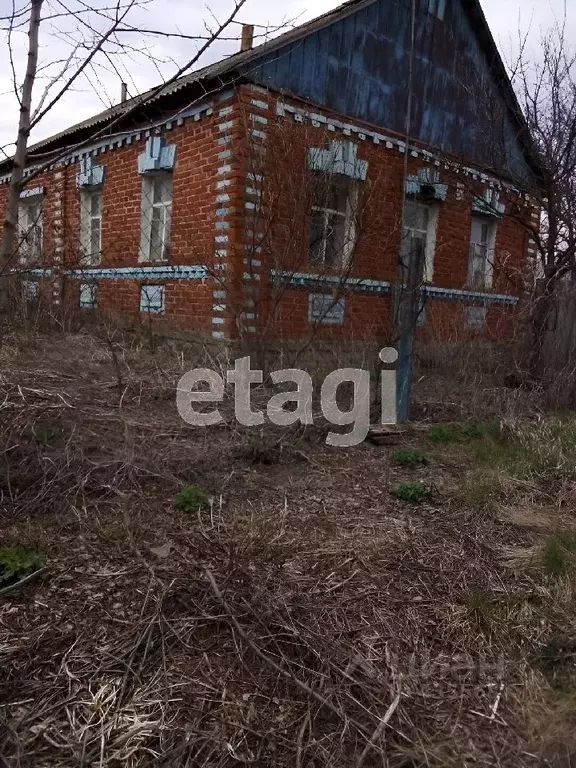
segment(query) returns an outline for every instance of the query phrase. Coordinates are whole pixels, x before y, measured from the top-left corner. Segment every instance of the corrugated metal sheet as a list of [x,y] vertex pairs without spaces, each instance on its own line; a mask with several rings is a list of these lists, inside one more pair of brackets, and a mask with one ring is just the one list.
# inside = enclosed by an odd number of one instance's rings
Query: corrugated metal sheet
[[[428,1],[420,2],[417,15],[412,137],[454,155],[518,175],[530,179],[531,174],[525,148],[519,135],[525,128],[517,113],[517,105],[492,39],[487,39],[476,4],[465,0],[448,0],[444,21],[427,11]],[[334,20],[332,24],[266,54],[252,66],[251,75],[263,84],[282,89],[332,109],[402,134],[405,130],[410,49],[411,3],[407,0],[378,0],[355,10],[355,14]]]

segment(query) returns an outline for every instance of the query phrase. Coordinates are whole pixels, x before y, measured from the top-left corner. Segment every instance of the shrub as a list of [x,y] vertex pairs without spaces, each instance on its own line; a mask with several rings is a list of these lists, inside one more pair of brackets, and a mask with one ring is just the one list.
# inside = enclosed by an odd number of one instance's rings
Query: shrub
[[175,497],[174,504],[178,510],[188,513],[195,513],[209,506],[209,497],[205,491],[197,485],[185,486]]
[[576,422],[549,419],[538,422],[523,422],[508,424],[496,437],[492,434],[485,440],[477,444],[476,450],[477,458],[488,463],[505,469],[514,477],[530,481],[552,494],[576,479]]
[[5,547],[0,549],[0,587],[6,586],[28,576],[41,568],[43,564],[42,556],[38,553],[33,551],[29,551],[20,547]]
[[486,436],[487,432],[485,425],[474,422],[468,422],[463,424],[461,428],[461,432],[464,437],[474,439],[481,439]]
[[435,442],[450,442],[471,440],[481,440],[487,438],[498,438],[501,430],[500,423],[496,421],[485,423],[470,421],[462,424],[440,424],[432,426],[429,431],[429,439]]
[[420,503],[430,498],[431,494],[431,490],[422,482],[418,482],[414,483],[404,483],[399,485],[394,489],[393,493],[399,500],[416,503]]
[[574,658],[576,654],[576,642],[567,635],[555,633],[541,651],[539,660],[541,668],[550,684],[556,691],[568,694],[573,694],[576,681],[575,674]]
[[400,450],[393,454],[393,458],[394,462],[399,465],[414,468],[421,466],[427,465],[429,462],[428,458],[424,452],[418,449],[409,449],[407,450]]
[[434,442],[445,443],[452,442],[458,439],[458,431],[454,426],[444,425],[435,425],[430,428],[428,435],[430,440]]

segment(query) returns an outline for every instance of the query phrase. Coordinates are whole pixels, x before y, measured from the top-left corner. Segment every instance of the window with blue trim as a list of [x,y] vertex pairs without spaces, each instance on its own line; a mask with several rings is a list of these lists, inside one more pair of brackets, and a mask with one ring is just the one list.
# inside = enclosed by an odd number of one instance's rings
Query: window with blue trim
[[23,297],[26,302],[35,300],[39,298],[39,283],[34,280],[24,280],[22,283],[22,287]]
[[163,314],[165,311],[165,285],[144,285],[141,287],[140,310],[142,312],[154,314]]
[[329,324],[343,324],[345,315],[345,298],[336,299],[332,294],[309,294],[309,321],[313,323],[319,322]]
[[176,154],[176,146],[167,144],[165,137],[153,136],[147,140],[144,152],[138,158],[138,170],[142,177],[141,239],[139,261],[164,262],[170,260],[170,247],[172,208],[172,174],[175,166]]
[[308,152],[308,166],[313,172],[312,179],[311,224],[309,238],[309,256],[311,265],[322,268],[340,268],[349,266],[352,260],[356,240],[357,218],[360,189],[359,184],[367,179],[368,161],[358,159],[358,148],[354,143],[347,141],[332,141],[329,148],[310,148]]
[[80,294],[79,303],[81,308],[86,309],[95,309],[97,306],[97,283],[80,283]]

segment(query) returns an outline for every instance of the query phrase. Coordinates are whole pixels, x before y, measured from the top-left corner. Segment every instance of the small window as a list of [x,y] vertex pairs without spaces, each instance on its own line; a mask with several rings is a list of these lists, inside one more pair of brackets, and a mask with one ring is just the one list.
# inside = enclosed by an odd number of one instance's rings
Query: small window
[[496,224],[491,218],[480,216],[472,216],[468,285],[476,289],[485,289],[492,287],[493,277],[493,264],[496,234]]
[[315,179],[314,196],[312,206],[312,217],[309,246],[310,264],[322,268],[337,268],[346,267],[350,262],[355,244],[357,187],[353,180],[343,175],[329,174],[319,174]]
[[168,174],[150,174],[142,177],[142,219],[140,257],[140,261],[164,262],[170,259],[170,244],[172,209],[172,176]]
[[43,202],[41,194],[32,197],[21,199],[19,206],[19,220],[18,224],[19,246],[18,251],[20,263],[29,265],[35,262],[40,261],[42,257],[43,239]]
[[309,294],[309,318],[310,322],[317,322],[329,324],[343,324],[345,313],[345,298],[335,299],[331,294]]
[[141,289],[140,310],[147,313],[162,314],[165,312],[165,286],[161,285],[144,285]]
[[85,264],[93,265],[99,263],[101,259],[102,231],[102,192],[101,188],[84,189],[80,193],[80,202],[81,208],[80,215],[81,231],[80,235],[81,239],[82,259]]
[[428,0],[428,12],[441,20],[444,20],[445,16],[447,0]]
[[81,308],[88,309],[93,309],[97,307],[97,285],[94,283],[80,283],[80,298],[79,303]]
[[472,329],[484,329],[486,322],[486,308],[479,306],[470,306],[466,308],[466,312],[465,323],[467,328]]
[[422,263],[422,281],[432,283],[434,263],[436,231],[439,212],[439,207],[424,204],[415,200],[410,199],[405,202],[404,219],[404,233],[402,243],[402,261],[407,269]]
[[34,280],[24,280],[22,283],[22,292],[24,301],[28,302],[31,301],[35,301],[39,296],[39,283]]

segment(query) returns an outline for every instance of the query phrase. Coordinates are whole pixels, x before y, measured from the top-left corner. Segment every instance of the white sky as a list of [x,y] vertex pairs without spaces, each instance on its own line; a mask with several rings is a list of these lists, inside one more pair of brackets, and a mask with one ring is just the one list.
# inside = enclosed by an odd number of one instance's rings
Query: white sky
[[[41,139],[98,112],[119,100],[121,75],[128,83],[131,96],[161,82],[159,70],[166,76],[174,73],[177,67],[192,58],[196,43],[188,40],[160,38],[148,41],[158,65],[153,64],[149,56],[142,53],[142,46],[134,35],[130,37],[135,49],[130,58],[120,57],[114,60],[120,74],[115,73],[110,64],[105,60],[77,84],[73,91],[50,111],[33,132],[32,140]],[[509,59],[518,38],[518,29],[530,29],[535,40],[541,31],[563,17],[567,2],[568,40],[576,40],[576,0],[481,0],[492,31],[504,57]],[[209,12],[195,0],[141,0],[147,4],[131,17],[133,25],[157,30],[178,31],[191,35],[202,34],[205,22],[211,23]],[[305,21],[339,5],[341,0],[285,0],[281,3],[264,0],[248,0],[238,16],[239,21],[274,27],[288,20]],[[47,65],[34,91],[35,103],[39,99],[46,84],[63,66],[54,64],[69,57],[76,30],[65,18],[43,23],[41,30],[40,64]],[[0,147],[10,154],[18,125],[18,105],[13,90],[8,41],[5,33],[0,32]],[[17,79],[21,84],[26,61],[24,29],[14,34],[12,47]],[[238,42],[222,41],[203,57],[201,64],[209,63],[237,50]],[[209,0],[211,12],[219,19],[229,15],[232,0]],[[62,12],[62,0],[45,0],[44,15]],[[8,14],[13,0],[0,0],[0,18]],[[100,8],[110,4],[110,0],[94,0],[89,4]],[[229,36],[239,36],[239,29],[238,25],[230,28]],[[66,7],[71,7],[83,0],[67,0]],[[17,7],[24,7],[27,0],[17,0]]]

